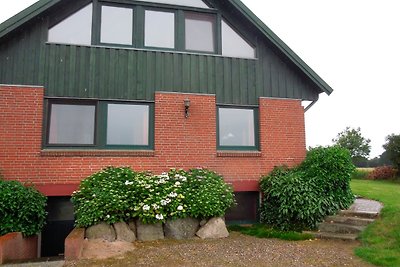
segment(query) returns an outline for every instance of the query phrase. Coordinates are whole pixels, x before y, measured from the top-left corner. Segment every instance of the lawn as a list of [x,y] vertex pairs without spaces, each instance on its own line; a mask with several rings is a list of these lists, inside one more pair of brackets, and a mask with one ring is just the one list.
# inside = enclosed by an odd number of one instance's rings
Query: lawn
[[355,194],[382,202],[384,205],[381,216],[375,223],[368,226],[361,236],[362,246],[355,249],[355,254],[360,257],[369,262],[379,266],[400,266],[400,200],[399,196],[400,190],[400,183],[384,181],[358,180],[353,180],[351,183],[351,188]]

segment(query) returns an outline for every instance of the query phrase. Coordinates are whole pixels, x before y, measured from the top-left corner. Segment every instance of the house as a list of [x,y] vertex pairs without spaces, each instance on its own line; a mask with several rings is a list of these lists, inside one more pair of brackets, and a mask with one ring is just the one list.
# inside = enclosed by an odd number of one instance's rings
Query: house
[[68,198],[82,179],[106,166],[130,166],[136,170],[148,170],[157,173],[173,168],[207,167],[223,175],[236,191],[239,205],[228,215],[228,219],[239,221],[256,220],[256,208],[259,201],[258,182],[260,175],[268,173],[275,166],[284,164],[292,166],[302,162],[306,152],[303,101],[317,101],[320,93],[330,94],[333,90],[242,3],[237,0],[41,0],[0,25],[0,171],[5,178],[32,183],[48,197],[49,219],[42,236],[42,255],[60,254],[63,240],[73,224],[73,210]]

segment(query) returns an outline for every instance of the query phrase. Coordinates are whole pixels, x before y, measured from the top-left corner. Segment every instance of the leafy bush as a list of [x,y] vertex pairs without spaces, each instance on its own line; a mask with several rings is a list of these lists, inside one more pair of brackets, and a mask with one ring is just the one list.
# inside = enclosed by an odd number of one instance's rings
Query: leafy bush
[[369,172],[368,178],[371,179],[378,180],[391,179],[395,178],[397,171],[393,167],[389,166],[381,166],[383,167],[378,167],[374,169],[370,174]]
[[171,169],[169,173],[164,173],[160,175],[153,175],[148,172],[135,172],[127,167],[114,168],[109,167],[92,175],[82,181],[78,191],[74,192],[72,200],[75,207],[76,225],[80,227],[87,227],[103,221],[111,224],[120,221],[125,221],[135,218],[139,218],[145,223],[153,223],[164,221],[168,218],[183,218],[187,217],[204,218],[224,215],[226,210],[234,203],[233,190],[223,181],[222,177],[211,171],[203,169],[196,169],[188,171]]
[[0,180],[0,236],[12,232],[22,232],[24,236],[29,236],[37,234],[44,226],[47,213],[45,209],[47,198],[35,189],[32,187],[26,187],[19,182],[15,181],[4,181]]
[[338,210],[346,208],[353,203],[354,198],[349,185],[351,175],[355,168],[351,160],[350,153],[346,149],[336,146],[332,147],[319,147],[309,151],[305,160],[299,167],[292,169],[285,167],[276,168],[268,175],[261,178],[260,185],[261,190],[264,196],[261,208],[261,220],[266,223],[282,230],[296,230],[311,229],[316,227],[317,223],[321,221],[328,215],[336,213]]

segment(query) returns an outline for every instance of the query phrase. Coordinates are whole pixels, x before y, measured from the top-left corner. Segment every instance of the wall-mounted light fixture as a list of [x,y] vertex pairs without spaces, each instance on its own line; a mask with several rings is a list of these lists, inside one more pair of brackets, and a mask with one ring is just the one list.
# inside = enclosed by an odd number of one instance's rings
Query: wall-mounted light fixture
[[190,101],[189,99],[185,99],[184,101],[185,111],[185,118],[188,118],[189,117],[189,113]]

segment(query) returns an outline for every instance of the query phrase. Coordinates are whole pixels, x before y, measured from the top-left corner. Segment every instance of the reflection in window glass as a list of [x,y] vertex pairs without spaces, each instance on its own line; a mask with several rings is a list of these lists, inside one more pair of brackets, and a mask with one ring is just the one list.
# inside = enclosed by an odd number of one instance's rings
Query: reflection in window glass
[[255,146],[254,113],[254,109],[246,109],[224,108],[219,108],[219,146]]
[[112,104],[108,104],[107,125],[107,145],[142,145],[146,146],[149,145],[149,106],[145,105]]
[[48,41],[51,42],[70,44],[85,45],[91,45],[92,27],[92,4],[90,4],[73,14],[51,28],[49,30],[48,37]]
[[90,145],[94,144],[95,115],[95,105],[78,105],[56,104],[51,104],[51,113],[49,131],[49,144],[63,144],[86,145]]
[[204,14],[189,12],[185,12],[185,49],[190,50],[210,52],[214,52],[214,41],[215,17],[212,15]]
[[175,17],[174,13],[168,12],[156,11],[146,10],[145,15],[145,46],[152,47],[175,48]]
[[152,2],[159,3],[163,3],[168,4],[185,6],[203,8],[209,8],[203,1],[199,0],[137,0],[139,1]]
[[222,55],[225,56],[237,57],[248,58],[255,58],[255,49],[245,40],[233,29],[224,21],[222,19],[222,29],[221,27],[222,35]]
[[113,7],[107,6],[102,6],[101,21],[101,43],[112,43],[117,44],[132,45],[133,19],[133,10],[128,8]]

